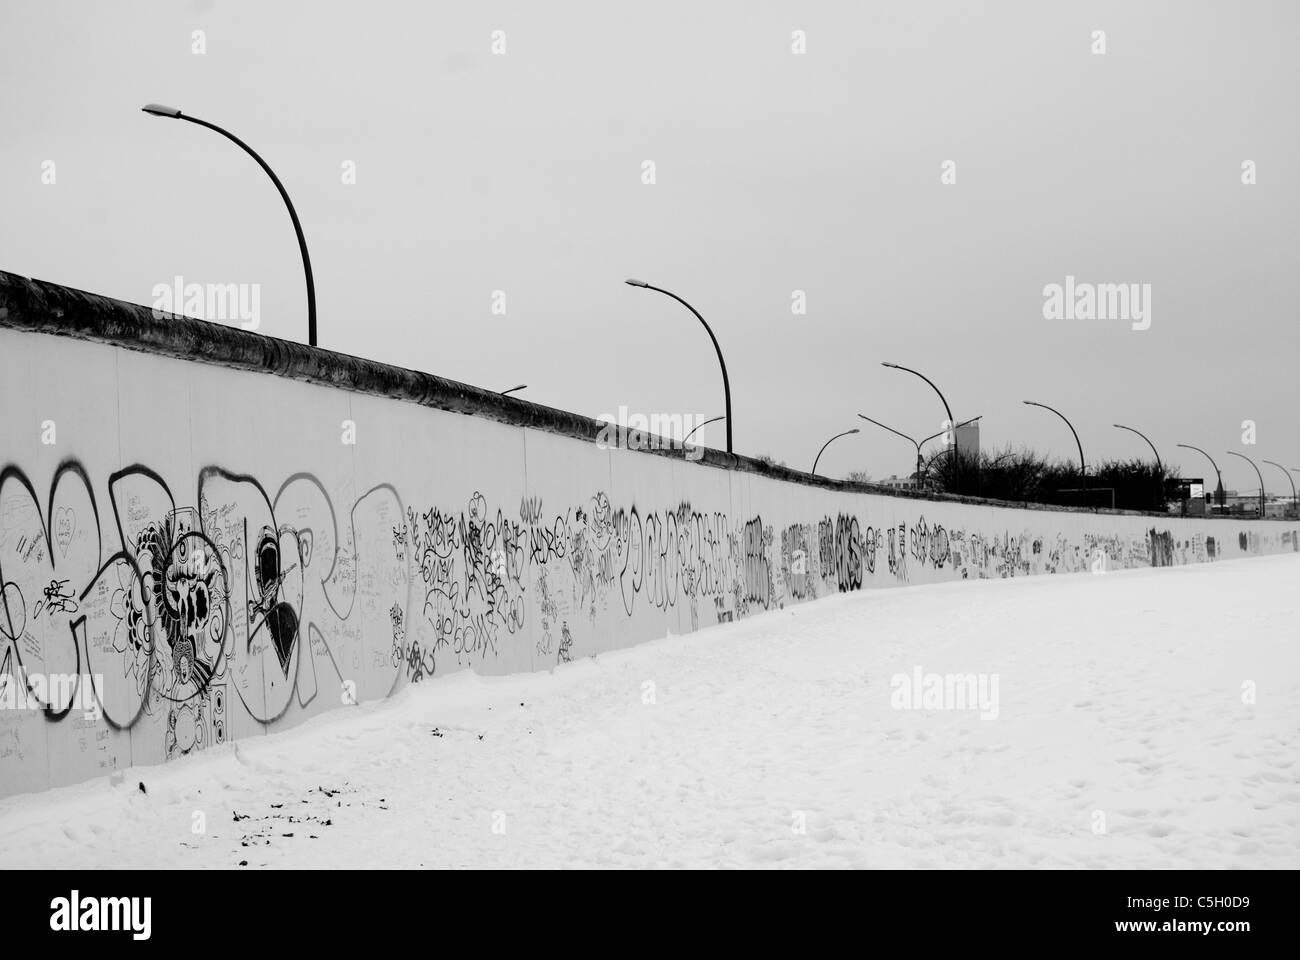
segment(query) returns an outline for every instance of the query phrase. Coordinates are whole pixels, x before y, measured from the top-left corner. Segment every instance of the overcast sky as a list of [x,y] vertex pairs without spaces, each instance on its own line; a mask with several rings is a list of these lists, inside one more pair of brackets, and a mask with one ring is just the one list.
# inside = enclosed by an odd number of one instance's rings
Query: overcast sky
[[[283,179],[304,224],[316,277],[321,346],[500,390],[527,382],[524,398],[594,416],[628,410],[713,416],[724,411],[717,359],[699,323],[671,299],[621,283],[634,276],[678,292],[709,319],[729,360],[737,450],[807,469],[827,436],[861,425],[824,454],[821,473],[906,474],[915,456],[910,445],[855,418],[859,411],[919,437],[939,430],[944,409],[923,381],[879,366],[884,359],[921,369],[942,387],[958,420],[982,413],[984,447],[1023,442],[1058,456],[1075,456],[1066,425],[1021,399],[1050,403],[1075,421],[1089,460],[1144,454],[1142,440],[1110,426],[1117,421],[1142,429],[1186,476],[1209,470],[1178,441],[1210,449],[1233,489],[1257,485],[1248,464],[1218,455],[1227,448],[1300,468],[1297,361],[1299,6],[1293,2],[653,2],[73,2],[6,0],[0,6],[0,269],[150,305],[156,283],[260,283],[262,333],[306,341],[302,270],[291,225],[270,181],[235,145],[195,125],[140,114],[142,104],[157,100],[228,128],[258,150]],[[1151,284],[1150,329],[1134,331],[1128,319],[1044,320],[1044,287],[1070,275],[1080,282]],[[1242,421],[1256,421],[1258,445],[1242,446]],[[1270,490],[1290,490],[1276,468],[1264,467]],[[792,314],[793,291],[805,291],[807,314]],[[491,312],[496,290],[505,292],[505,316]],[[941,183],[945,160],[955,163],[956,183]],[[1243,162],[1254,162],[1256,184],[1243,185]],[[355,162],[356,183],[342,183],[344,162]]]

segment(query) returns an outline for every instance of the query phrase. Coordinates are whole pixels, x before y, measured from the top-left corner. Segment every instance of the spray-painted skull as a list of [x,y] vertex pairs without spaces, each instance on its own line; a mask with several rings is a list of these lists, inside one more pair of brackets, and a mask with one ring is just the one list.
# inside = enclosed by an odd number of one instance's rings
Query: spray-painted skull
[[225,620],[218,594],[224,591],[224,577],[220,576],[219,560],[202,535],[186,534],[178,539],[173,548],[166,568],[163,612],[170,648],[174,682],[182,687],[204,687],[210,678],[213,664],[208,652],[208,640],[220,644],[224,631]]
[[178,622],[179,634],[173,645],[173,661],[177,679],[184,684],[192,679],[195,656],[205,630],[210,606],[209,579],[188,574],[184,569],[173,566],[168,572],[167,594],[169,605],[174,612]]

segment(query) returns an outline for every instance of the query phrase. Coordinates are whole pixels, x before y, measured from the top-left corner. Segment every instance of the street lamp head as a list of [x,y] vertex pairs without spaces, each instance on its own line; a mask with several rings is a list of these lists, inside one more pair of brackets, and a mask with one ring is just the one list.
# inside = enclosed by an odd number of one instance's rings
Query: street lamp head
[[625,283],[632,286],[646,288],[649,286],[646,282],[634,279],[626,279]]
[[855,434],[860,433],[860,429],[858,428],[854,428],[848,431],[846,431],[850,434]]
[[889,362],[882,362],[881,365],[888,368],[899,369],[899,367],[897,364]]
[[142,107],[142,111],[156,116],[174,118],[181,118],[181,111],[177,108],[170,107],[163,105],[154,103],[150,103]]

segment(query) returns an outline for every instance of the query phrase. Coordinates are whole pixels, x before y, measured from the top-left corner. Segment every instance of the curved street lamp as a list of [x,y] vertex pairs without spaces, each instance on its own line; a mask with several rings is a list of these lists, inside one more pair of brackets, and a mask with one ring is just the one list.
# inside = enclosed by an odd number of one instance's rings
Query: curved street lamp
[[1024,404],[1031,405],[1047,409],[1055,414],[1063,420],[1070,429],[1075,438],[1078,449],[1080,459],[1082,480],[1086,490],[1087,484],[1086,467],[1082,447],[1078,435],[1070,421],[1062,414],[1053,408],[1044,404],[1031,401],[1023,401]]
[[657,291],[677,301],[689,309],[704,327],[713,343],[720,363],[724,386],[727,451],[729,455],[733,452],[732,433],[732,417],[731,394],[728,376],[724,358],[716,337],[707,323],[697,310],[686,301],[677,295],[669,291],[635,279],[626,279],[625,283],[632,286]]
[[527,384],[523,384],[513,387],[501,392],[501,395],[504,396],[508,395],[514,392],[522,390],[527,388]]
[[1260,519],[1264,519],[1265,515],[1265,495],[1264,482],[1262,478],[1262,474],[1254,461],[1242,454],[1231,451],[1225,451],[1230,455],[1236,456],[1245,460],[1252,465],[1256,472],[1260,482],[1260,504],[1259,513]]
[[860,432],[859,428],[854,428],[836,435],[830,438],[822,447],[815,459],[811,473],[814,477],[816,475],[817,467],[821,455],[824,451],[835,439],[852,434],[856,434]]
[[[944,406],[946,414],[946,424],[948,429],[953,429],[954,419],[949,405],[939,388],[927,377],[915,369],[909,368],[890,362],[882,362],[882,366],[892,369],[910,373],[926,382],[938,396]],[[918,476],[921,471],[921,456],[918,448]],[[958,484],[959,490],[961,485],[959,480]],[[960,459],[957,464],[960,466]]]
[[1192,449],[1204,455],[1211,463],[1216,472],[1217,482],[1216,498],[1220,507],[1224,507],[1224,490],[1220,471],[1212,457],[1205,451],[1198,447],[1181,443],[1175,445],[1181,448]]
[[682,441],[684,447],[686,443],[694,433],[703,427],[711,423],[724,419],[724,416],[716,416],[697,425],[689,431]]
[[915,446],[917,459],[916,473],[919,483],[919,477],[922,466],[921,443],[911,437],[884,424],[874,420],[859,413],[859,417],[906,440]]
[[1134,428],[1116,423],[1114,427],[1135,433],[1148,443],[1151,448],[1156,459],[1157,471],[1157,494],[1155,505],[1158,512],[1163,502],[1163,469],[1158,452],[1150,439]]
[[908,372],[920,378],[930,385],[939,397],[945,408],[948,424],[954,423],[950,407],[942,394],[934,383],[918,371],[896,364],[888,362],[882,362],[882,366],[903,371]]
[[153,103],[143,106],[142,111],[155,116],[184,120],[210,129],[229,139],[251,156],[268,175],[279,192],[287,208],[295,230],[303,262],[306,281],[308,305],[308,345],[315,347],[317,343],[316,313],[314,283],[307,247],[298,216],[282,183],[266,162],[246,143],[221,127],[195,117],[184,115],[179,109]]
[[1278,467],[1285,475],[1291,484],[1293,492],[1293,510],[1297,509],[1297,492],[1295,483],[1289,471],[1280,464],[1273,461],[1266,460],[1262,460],[1262,462]]
[[858,414],[859,417],[871,423],[907,440],[915,446],[917,455],[916,477],[919,485],[923,467],[923,458],[921,449],[924,444],[957,428],[982,419],[982,415],[971,418],[923,439],[919,441],[888,426],[872,419],[862,414]]
[[1115,427],[1135,433],[1148,443],[1151,448],[1156,459],[1157,469],[1162,469],[1160,458],[1158,452],[1150,439],[1134,428],[1119,424],[1114,424]]

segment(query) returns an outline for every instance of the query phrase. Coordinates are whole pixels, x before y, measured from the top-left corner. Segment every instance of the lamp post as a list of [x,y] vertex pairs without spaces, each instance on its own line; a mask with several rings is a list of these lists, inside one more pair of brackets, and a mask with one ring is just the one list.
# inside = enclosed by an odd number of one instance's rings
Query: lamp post
[[716,337],[707,323],[697,310],[681,297],[669,291],[635,279],[629,279],[624,282],[632,286],[656,291],[670,297],[683,305],[694,314],[703,326],[711,339],[718,357],[722,373],[725,398],[725,409],[727,449],[728,454],[733,453],[732,432],[732,415],[731,394],[725,361]]
[[917,459],[916,464],[916,474],[917,482],[919,485],[922,466],[921,443],[911,437],[884,424],[874,420],[862,414],[858,414],[859,417],[906,440],[915,446]]
[[142,111],[155,116],[185,120],[212,130],[229,139],[251,156],[268,175],[279,192],[288,210],[297,238],[303,262],[306,281],[308,306],[308,345],[315,347],[317,343],[316,313],[314,283],[307,246],[298,216],[282,183],[266,162],[247,144],[229,132],[216,125],[195,117],[184,115],[179,109],[152,103],[143,107]]
[[1078,436],[1077,432],[1068,419],[1058,411],[1051,407],[1044,404],[1031,401],[1023,401],[1024,404],[1031,405],[1047,409],[1055,414],[1063,420],[1070,429],[1075,438],[1078,449],[1080,459],[1082,480],[1084,490],[1087,491],[1087,484],[1086,467],[1081,443]]
[[1221,509],[1224,505],[1224,490],[1220,471],[1212,457],[1205,451],[1198,447],[1181,443],[1176,445],[1181,448],[1192,449],[1204,455],[1211,463],[1216,472],[1217,482],[1216,498]]
[[1266,460],[1262,460],[1264,463],[1278,467],[1282,471],[1289,481],[1292,487],[1293,493],[1293,511],[1297,511],[1297,494],[1295,482],[1287,468],[1273,461]]
[[936,393],[939,397],[945,408],[948,423],[952,425],[953,419],[949,405],[943,395],[934,383],[918,371],[888,362],[882,362],[882,366],[911,373],[925,381]]
[[1135,433],[1148,443],[1151,448],[1156,459],[1157,471],[1157,497],[1155,503],[1155,507],[1158,512],[1163,502],[1163,470],[1158,452],[1150,439],[1134,428],[1119,424],[1114,424],[1115,427]]
[[1260,482],[1260,502],[1259,513],[1260,519],[1264,519],[1265,513],[1265,495],[1264,482],[1262,478],[1262,474],[1254,461],[1244,455],[1231,451],[1227,451],[1228,455],[1233,455],[1245,460],[1252,465],[1256,472]]
[[510,394],[527,388],[527,384],[523,384],[513,387],[501,392],[501,396],[505,396]]
[[703,427],[711,423],[724,419],[724,416],[717,416],[698,424],[687,433],[682,442],[684,446],[693,434]]
[[915,446],[917,457],[916,479],[919,486],[923,467],[923,459],[921,449],[924,444],[945,434],[948,430],[957,428],[982,419],[982,415],[969,419],[923,439],[919,441],[888,426],[872,419],[862,414],[858,414],[859,417],[871,423],[907,440]]
[[[944,406],[946,414],[946,423],[950,428],[955,422],[949,405],[939,388],[927,377],[915,369],[909,368],[890,362],[882,362],[882,366],[892,369],[910,373],[926,382],[938,396]],[[918,449],[918,476],[921,470],[921,457]],[[957,486],[961,486],[959,478]],[[958,463],[960,467],[960,458]]]
[[815,477],[817,470],[817,466],[821,455],[831,442],[840,437],[852,434],[856,434],[860,432],[859,428],[854,428],[836,435],[827,440],[816,457],[812,469],[811,474]]

